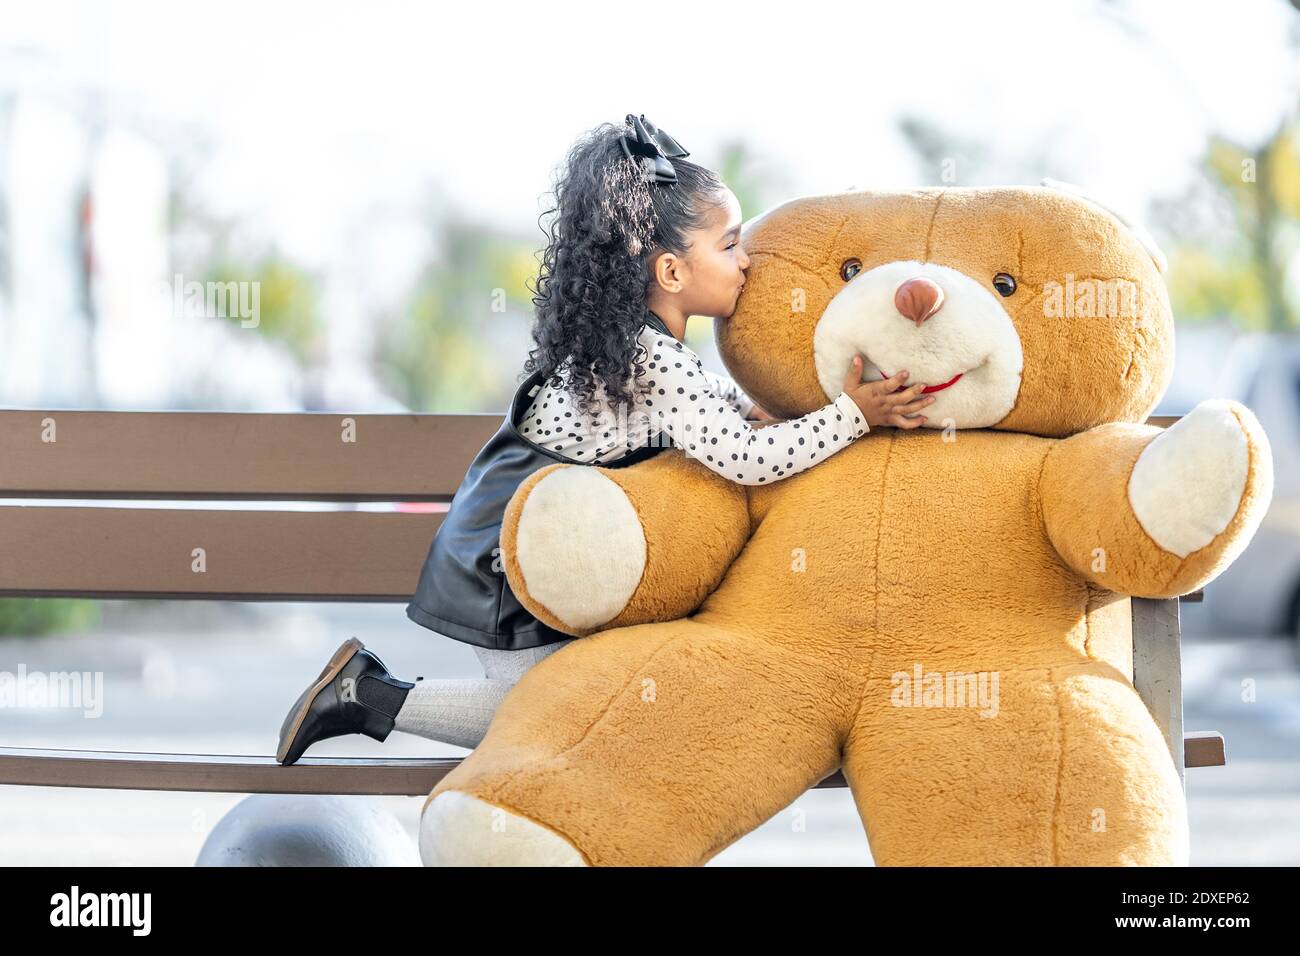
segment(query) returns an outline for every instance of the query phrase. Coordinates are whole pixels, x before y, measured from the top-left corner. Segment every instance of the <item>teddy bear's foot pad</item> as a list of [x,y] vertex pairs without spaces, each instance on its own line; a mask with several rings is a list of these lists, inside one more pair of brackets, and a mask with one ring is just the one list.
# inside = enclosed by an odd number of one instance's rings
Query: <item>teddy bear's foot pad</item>
[[586,866],[583,857],[570,843],[550,829],[466,793],[448,790],[433,799],[422,814],[419,832],[419,848],[425,866]]

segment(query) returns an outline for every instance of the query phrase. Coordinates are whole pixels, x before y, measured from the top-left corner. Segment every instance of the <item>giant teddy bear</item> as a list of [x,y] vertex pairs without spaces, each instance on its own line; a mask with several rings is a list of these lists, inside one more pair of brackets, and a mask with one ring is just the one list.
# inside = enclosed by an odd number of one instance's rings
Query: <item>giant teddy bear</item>
[[1157,249],[1107,208],[1058,189],[1033,187],[848,193],[792,200],[745,224],[750,276],[736,312],[715,327],[724,364],[749,395],[776,416],[799,417],[835,398],[855,352],[867,355],[871,377],[908,368],[912,381],[939,385],[924,429],[876,428],[824,463],[771,485],[740,486],[671,449],[626,470],[552,464],[527,478],[510,503],[500,537],[509,583],[531,613],[564,632],[583,636],[529,670],[505,699],[483,743],[432,790],[421,811],[420,849],[426,864],[699,865],[842,768],[878,864],[1029,865],[1186,864],[1189,834],[1183,788],[1164,739],[1133,686],[1129,595],[1165,598],[1197,590],[1218,575],[1251,539],[1272,494],[1271,453],[1255,416],[1235,401],[1205,401],[1166,431],[1144,424],[1171,376],[1174,328]]

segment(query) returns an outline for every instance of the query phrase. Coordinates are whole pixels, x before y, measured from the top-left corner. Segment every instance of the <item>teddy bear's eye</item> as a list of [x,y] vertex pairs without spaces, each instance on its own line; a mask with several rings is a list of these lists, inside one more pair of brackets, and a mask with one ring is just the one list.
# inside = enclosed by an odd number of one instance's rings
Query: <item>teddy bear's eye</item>
[[845,260],[841,267],[840,273],[843,280],[847,282],[860,272],[862,268],[862,264],[860,260],[856,258],[850,258]]
[[1006,273],[997,273],[992,280],[995,288],[1000,295],[1004,297],[1009,297],[1016,291],[1017,285],[1016,280],[1010,275]]

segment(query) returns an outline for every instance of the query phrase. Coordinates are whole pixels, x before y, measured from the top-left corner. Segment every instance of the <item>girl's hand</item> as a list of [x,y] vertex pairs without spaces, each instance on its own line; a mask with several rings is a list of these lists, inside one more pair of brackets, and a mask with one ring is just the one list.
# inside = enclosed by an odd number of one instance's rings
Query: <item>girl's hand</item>
[[897,391],[907,379],[908,372],[904,369],[887,379],[869,382],[861,382],[863,356],[855,355],[842,389],[851,396],[861,410],[869,426],[886,424],[905,429],[917,428],[928,420],[918,412],[935,401],[933,396],[920,396],[925,383],[918,383],[901,391]]
[[748,417],[762,421],[776,421],[775,417],[768,413],[756,403],[752,407]]

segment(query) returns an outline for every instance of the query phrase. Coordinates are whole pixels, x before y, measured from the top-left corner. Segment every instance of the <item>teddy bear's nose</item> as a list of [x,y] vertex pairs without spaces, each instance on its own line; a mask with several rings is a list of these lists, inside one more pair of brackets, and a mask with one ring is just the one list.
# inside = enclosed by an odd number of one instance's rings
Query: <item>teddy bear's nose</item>
[[939,311],[942,306],[944,297],[943,290],[936,282],[924,277],[915,277],[900,283],[895,294],[895,304],[898,311],[904,316],[912,320],[918,327],[926,320]]

